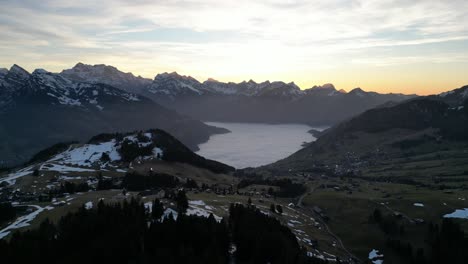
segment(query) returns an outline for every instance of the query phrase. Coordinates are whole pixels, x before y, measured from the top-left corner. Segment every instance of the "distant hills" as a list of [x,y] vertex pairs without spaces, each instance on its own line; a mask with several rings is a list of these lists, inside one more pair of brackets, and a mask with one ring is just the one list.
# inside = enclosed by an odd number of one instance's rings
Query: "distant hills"
[[[438,95],[417,98],[396,104],[374,108],[329,129],[314,142],[292,155],[264,168],[275,171],[327,171],[341,175],[350,174],[380,175],[377,171],[385,171],[385,175],[401,176],[407,180],[415,176],[414,172],[418,170],[418,175],[427,180],[448,180],[437,178],[447,176],[458,177],[458,182],[468,175],[468,104],[468,85],[449,92]],[[424,170],[424,175],[419,175],[422,170]]]
[[41,69],[36,70],[31,74],[15,64],[8,70],[0,70],[0,136],[2,140],[0,147],[0,157],[1,165],[17,164],[26,161],[34,153],[43,148],[55,143],[66,141],[86,139],[98,133],[147,129],[157,127],[168,131],[192,149],[197,149],[197,144],[206,141],[213,133],[224,133],[228,130],[208,126],[201,122],[179,114],[172,110],[168,110],[146,97],[122,90],[105,83],[88,81],[84,82],[70,79],[60,74],[51,73]]
[[398,102],[415,97],[415,95],[391,94],[381,94],[373,92],[366,92],[359,88],[354,89],[348,93],[343,90],[337,90],[331,83],[302,90],[295,83],[274,82],[266,81],[258,84],[252,80],[236,83],[230,82],[226,83],[211,79],[201,82],[192,77],[180,75],[174,72],[158,74],[153,80],[136,77],[130,73],[124,73],[111,66],[101,65],[86,65],[79,62],[74,68],[63,71],[59,74],[75,81],[83,81],[109,84],[125,91],[139,94],[149,98],[162,105],[194,118],[204,120],[226,122],[253,122],[276,123],[303,123],[313,125],[332,125],[374,107],[391,101]]

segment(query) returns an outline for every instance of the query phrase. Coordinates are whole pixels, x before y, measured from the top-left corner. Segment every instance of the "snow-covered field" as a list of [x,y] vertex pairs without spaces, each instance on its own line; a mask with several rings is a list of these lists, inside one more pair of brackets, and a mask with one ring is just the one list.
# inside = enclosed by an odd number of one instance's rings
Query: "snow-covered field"
[[468,208],[463,208],[465,209],[458,209],[453,212],[449,214],[444,215],[443,217],[446,218],[455,218],[468,219]]
[[[6,181],[10,185],[15,184],[16,179],[32,174],[37,167],[41,171],[51,171],[63,173],[65,174],[71,172],[94,172],[96,167],[102,170],[107,169],[125,173],[126,171],[110,163],[120,161],[121,157],[118,150],[120,146],[115,138],[109,141],[95,144],[86,144],[79,146],[71,146],[66,150],[54,156],[42,164],[35,164],[24,168],[9,174],[5,177],[1,178],[0,182]],[[151,132],[143,134],[148,138],[148,141],[140,142],[136,135],[130,135],[125,137],[124,139],[137,143],[140,147],[145,147],[153,144]],[[155,147],[150,156],[140,157],[140,160],[145,160],[163,157],[163,153],[162,149]],[[107,154],[109,160],[102,160],[103,154]]]
[[170,208],[167,208],[164,212],[163,216],[160,218],[164,219],[168,218],[171,214],[175,221],[177,219],[178,215],[178,213],[174,210]]
[[121,159],[120,155],[117,150],[116,146],[116,140],[111,141],[97,144],[86,144],[82,146],[74,148],[70,148],[66,151],[59,154],[50,159],[48,162],[57,162],[61,164],[70,164],[80,166],[88,167],[99,161],[101,158],[103,153],[107,153],[111,161],[116,161]]
[[38,215],[45,210],[51,210],[55,208],[51,206],[43,207],[42,207],[35,205],[27,205],[36,209],[32,212],[26,215],[22,216],[18,218],[12,223],[5,228],[1,230],[0,231],[0,239],[2,239],[8,235],[13,230],[24,227],[29,226],[31,221]]
[[0,183],[4,181],[11,185],[14,184],[15,184],[16,180],[17,179],[33,173],[33,166],[29,166],[12,173],[9,174],[5,177],[0,179]]
[[73,167],[64,165],[49,163],[46,164],[42,165],[40,168],[41,171],[52,171],[64,173],[73,172],[93,172],[96,170],[90,169],[75,167]]
[[210,214],[213,214],[214,217],[219,223],[222,219],[223,218],[218,216],[213,213],[213,207],[209,206],[207,206],[205,202],[201,200],[193,200],[189,201],[189,207],[187,210],[186,214],[189,215],[196,215],[198,216],[209,217]]

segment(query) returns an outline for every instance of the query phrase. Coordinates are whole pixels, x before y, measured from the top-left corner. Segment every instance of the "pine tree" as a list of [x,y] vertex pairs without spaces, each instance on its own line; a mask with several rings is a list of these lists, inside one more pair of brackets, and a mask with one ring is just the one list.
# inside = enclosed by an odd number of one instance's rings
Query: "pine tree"
[[250,197],[248,199],[248,205],[251,206],[252,205],[252,201]]
[[159,219],[163,216],[164,212],[164,208],[162,203],[161,203],[159,199],[155,199],[152,206],[152,217],[155,219]]
[[277,206],[276,204],[276,209],[279,214],[282,214],[283,212],[282,206],[278,204]]
[[376,222],[380,222],[382,219],[382,215],[379,209],[377,208],[376,208],[373,213],[373,217]]
[[181,213],[185,213],[188,208],[188,199],[187,199],[185,191],[181,190],[177,193],[176,198],[177,208],[180,214]]
[[276,213],[275,205],[273,204],[271,204],[270,209],[271,212]]

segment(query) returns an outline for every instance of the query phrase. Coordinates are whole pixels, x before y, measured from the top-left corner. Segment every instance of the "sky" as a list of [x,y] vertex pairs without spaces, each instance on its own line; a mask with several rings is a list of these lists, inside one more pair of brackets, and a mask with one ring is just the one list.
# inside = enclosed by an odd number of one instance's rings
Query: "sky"
[[468,0],[439,1],[429,0],[264,0],[260,1],[250,0],[99,0],[64,1],[60,0],[0,0],[0,67],[8,68],[15,63],[30,71],[40,67],[54,72],[73,67],[77,62],[113,65],[121,70],[152,79],[158,73],[176,71],[181,74],[193,76],[201,81],[212,78],[222,81],[239,81],[252,79],[256,81],[293,81],[303,89],[326,83],[332,83],[339,89],[350,90],[358,86],[367,91],[431,94],[454,89],[468,84]]

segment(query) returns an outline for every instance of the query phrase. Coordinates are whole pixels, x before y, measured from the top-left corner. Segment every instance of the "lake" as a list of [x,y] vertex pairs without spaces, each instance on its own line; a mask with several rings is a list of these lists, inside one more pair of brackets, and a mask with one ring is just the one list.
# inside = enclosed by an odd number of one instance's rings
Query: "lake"
[[[238,169],[249,167],[256,167],[274,162],[286,157],[302,148],[303,142],[311,142],[316,139],[308,132],[312,127],[300,124],[271,124],[249,123],[233,123],[205,122],[209,125],[226,128],[232,133],[214,135],[205,143],[199,145],[200,150],[196,153],[206,158],[216,160],[234,167]],[[319,127],[313,129],[322,130]]]

